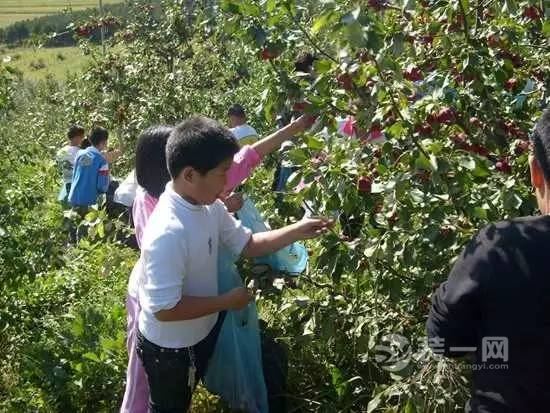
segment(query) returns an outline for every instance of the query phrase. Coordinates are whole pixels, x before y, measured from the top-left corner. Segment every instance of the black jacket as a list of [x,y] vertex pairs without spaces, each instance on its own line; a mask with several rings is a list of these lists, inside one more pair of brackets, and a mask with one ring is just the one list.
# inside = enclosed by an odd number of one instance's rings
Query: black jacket
[[[432,305],[427,322],[427,332],[431,343],[436,342],[435,338],[444,339],[444,345],[441,351],[447,356],[454,357],[472,353],[474,364],[467,365],[472,371],[473,387],[469,411],[486,413],[521,412],[550,412],[550,216],[522,218],[490,225],[481,231],[467,246],[455,264],[447,281],[440,286],[433,296]],[[438,348],[432,345],[432,349],[437,352]]]

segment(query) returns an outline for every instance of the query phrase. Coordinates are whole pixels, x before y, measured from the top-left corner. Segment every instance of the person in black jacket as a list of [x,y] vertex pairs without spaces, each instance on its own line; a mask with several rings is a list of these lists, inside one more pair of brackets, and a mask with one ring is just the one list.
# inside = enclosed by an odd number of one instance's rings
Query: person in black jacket
[[456,262],[447,280],[435,291],[426,327],[430,344],[435,352],[434,343],[441,345],[440,351],[447,357],[457,357],[469,354],[473,357],[471,398],[466,407],[466,412],[493,413],[530,413],[550,411],[550,109],[546,109],[531,136],[530,172],[541,215],[520,218],[492,224],[482,229],[466,247]]

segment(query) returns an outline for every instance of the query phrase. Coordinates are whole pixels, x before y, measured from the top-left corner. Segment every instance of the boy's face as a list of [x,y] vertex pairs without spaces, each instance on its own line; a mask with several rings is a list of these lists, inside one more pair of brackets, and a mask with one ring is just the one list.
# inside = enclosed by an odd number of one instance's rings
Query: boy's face
[[209,205],[213,203],[222,195],[226,182],[226,175],[232,164],[233,160],[230,158],[221,163],[215,168],[202,175],[196,171],[194,171],[192,180],[193,192],[194,192],[193,197],[200,205]]
[[81,145],[84,138],[84,137],[83,133],[82,135],[78,135],[71,139],[71,144],[74,146],[79,146]]
[[246,119],[244,119],[240,117],[232,115],[229,115],[229,127],[232,128],[233,128],[242,124],[246,123]]

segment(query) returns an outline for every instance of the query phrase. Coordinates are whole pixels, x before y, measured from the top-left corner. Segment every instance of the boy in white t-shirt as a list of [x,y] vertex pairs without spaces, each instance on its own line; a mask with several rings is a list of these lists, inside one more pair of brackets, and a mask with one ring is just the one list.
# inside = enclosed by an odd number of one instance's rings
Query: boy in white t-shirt
[[66,202],[71,188],[73,172],[76,158],[85,135],[85,131],[83,127],[78,125],[72,125],[67,132],[68,144],[59,149],[56,155],[56,159],[59,165],[62,175],[63,183],[58,196],[58,201]]
[[254,143],[259,140],[259,136],[255,129],[251,126],[247,124],[247,119],[245,111],[243,107],[238,104],[234,104],[229,108],[228,113],[230,129],[233,134],[238,141],[240,146],[249,145]]
[[277,230],[253,234],[232,217],[218,198],[222,194],[226,181],[226,174],[232,163],[233,155],[239,151],[239,145],[230,131],[211,119],[200,117],[184,121],[171,132],[166,149],[168,167],[172,180],[167,186],[149,220],[144,232],[142,243],[142,253],[137,265],[139,269],[139,299],[142,309],[140,314],[137,352],[143,363],[150,387],[150,412],[183,412],[188,410],[195,385],[204,375],[218,335],[226,310],[244,308],[253,297],[246,288],[237,288],[218,296],[217,267],[218,248],[221,242],[234,253],[249,257],[261,256],[278,250],[298,240],[315,237],[327,231],[332,223],[322,219],[307,219]]

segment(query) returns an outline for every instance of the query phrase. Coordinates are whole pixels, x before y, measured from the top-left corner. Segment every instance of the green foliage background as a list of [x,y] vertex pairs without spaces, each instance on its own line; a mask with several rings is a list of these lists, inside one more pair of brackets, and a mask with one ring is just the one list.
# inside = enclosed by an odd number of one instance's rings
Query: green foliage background
[[[487,6],[491,18],[478,11],[480,2],[396,2],[392,8],[377,12],[369,2],[223,1],[198,1],[191,10],[183,1],[163,1],[159,7],[138,1],[130,7],[127,24],[111,39],[105,55],[93,43],[80,39],[80,46],[92,63],[81,75],[60,83],[50,80],[34,85],[21,81],[8,66],[0,66],[0,343],[0,411],[115,412],[123,392],[126,361],[124,300],[127,280],[137,255],[114,240],[116,223],[107,219],[102,209],[89,216],[90,238],[76,246],[68,245],[62,209],[55,201],[59,177],[53,158],[70,122],[105,125],[112,133],[111,145],[124,149],[123,159],[114,166],[114,175],[123,176],[131,167],[136,136],[146,127],[158,123],[174,123],[197,112],[224,121],[227,107],[237,101],[249,109],[251,123],[264,134],[273,129],[275,113],[306,98],[328,131],[326,136],[310,134],[297,139],[289,158],[303,166],[292,185],[303,179],[305,188],[278,204],[270,190],[274,159],[268,159],[245,186],[274,227],[296,218],[299,203],[307,198],[319,213],[339,212],[360,222],[356,240],[343,240],[337,233],[307,244],[312,253],[310,271],[292,285],[266,289],[259,301],[262,316],[290,352],[289,394],[293,411],[334,411],[437,412],[461,411],[467,396],[467,377],[456,361],[413,360],[404,371],[390,372],[375,360],[376,347],[386,334],[399,333],[414,342],[421,339],[432,287],[443,280],[464,243],[487,222],[535,212],[530,194],[525,153],[516,154],[517,139],[523,139],[548,100],[548,22],[526,20],[523,10],[537,1],[506,1],[506,7]],[[334,134],[334,118],[354,113],[365,130],[381,124],[389,140],[380,148]],[[291,69],[297,54],[313,49],[323,57],[316,63],[317,81],[311,85]],[[431,134],[421,136],[415,128],[445,106],[455,109],[458,121],[452,124],[435,124]],[[426,91],[403,77],[403,71],[412,65],[424,71]],[[201,391],[195,400],[198,411],[222,411],[221,405]],[[456,145],[455,135],[465,133],[470,144],[483,145],[491,156],[480,155]],[[355,183],[361,175],[373,181],[370,195],[358,193]],[[513,173],[501,173],[495,168],[497,159],[509,159]],[[494,50],[486,44],[490,35],[499,35],[502,50]],[[347,91],[337,79],[343,73],[350,75],[354,86]],[[279,56],[267,62],[257,57],[266,48]],[[505,82],[513,76],[521,83],[516,91],[508,90]],[[477,116],[485,126],[476,129],[467,120]],[[419,40],[431,35],[430,47]],[[416,89],[423,98],[408,98]]]

